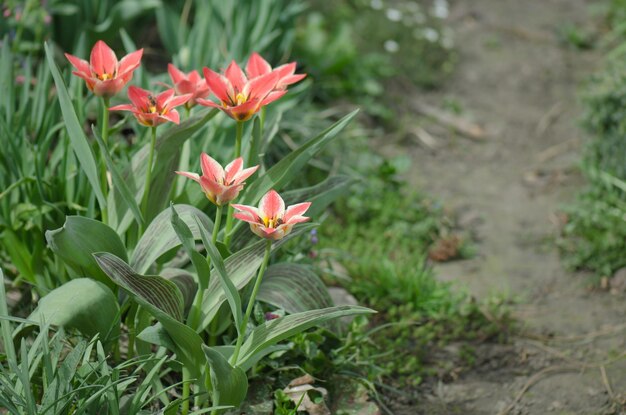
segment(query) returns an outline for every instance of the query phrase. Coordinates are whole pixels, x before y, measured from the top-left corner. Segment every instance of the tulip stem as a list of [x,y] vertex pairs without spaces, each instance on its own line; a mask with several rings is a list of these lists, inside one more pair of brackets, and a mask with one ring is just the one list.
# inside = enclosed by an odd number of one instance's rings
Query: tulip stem
[[191,380],[189,371],[184,366],[182,371],[183,377],[183,385],[182,398],[182,402],[181,415],[187,415],[189,411],[190,391],[190,386]]
[[145,183],[144,192],[142,200],[142,210],[144,219],[147,225],[148,215],[147,215],[149,195],[153,165],[154,152],[156,143],[156,126],[151,128],[151,139],[150,144]]
[[[103,107],[102,118],[102,130],[101,135],[104,146],[103,152],[108,151],[109,120],[109,97],[103,97],[102,102]],[[108,198],[108,187],[107,168],[104,154],[101,157],[101,169],[102,167],[101,184],[105,202]],[[102,222],[106,224],[108,223],[108,210],[106,204],[101,207]]]
[[[232,238],[231,230],[233,225],[233,218],[234,208],[229,204],[227,215],[227,219],[225,229],[224,243],[227,249],[231,248],[230,247],[230,243]],[[236,138],[235,151],[234,158],[236,159],[241,156],[242,135],[243,137],[244,122],[239,120],[236,124]]]
[[271,252],[272,240],[268,239],[266,242],[265,254],[254,285],[253,290],[248,303],[245,314],[240,327],[234,353],[233,354],[230,360],[231,365],[236,365],[249,319],[253,308],[258,291],[262,281],[263,276],[266,270]]

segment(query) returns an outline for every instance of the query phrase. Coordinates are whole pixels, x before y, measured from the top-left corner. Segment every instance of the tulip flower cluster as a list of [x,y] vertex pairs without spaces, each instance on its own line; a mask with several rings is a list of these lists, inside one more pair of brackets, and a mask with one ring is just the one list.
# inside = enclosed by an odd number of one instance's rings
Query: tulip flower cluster
[[[141,125],[153,128],[148,168],[143,201],[147,204],[157,126],[167,122],[180,123],[180,115],[175,108],[184,105],[188,110],[198,104],[219,109],[239,123],[249,120],[265,106],[277,100],[287,93],[287,87],[303,79],[307,75],[295,73],[297,63],[293,62],[274,68],[257,53],[252,53],[244,70],[233,60],[222,74],[205,67],[203,71],[205,78],[201,78],[197,70],[186,73],[169,63],[168,70],[173,86],[157,94],[135,86],[128,87],[129,103],[109,107],[108,111],[130,111]],[[92,49],[89,62],[66,53],[66,57],[75,68],[74,74],[84,79],[89,90],[97,96],[102,97],[108,106],[108,99],[119,93],[132,79],[133,73],[139,66],[143,53],[143,49],[128,54],[119,61],[113,50],[104,41],[98,41]],[[250,223],[251,229],[256,235],[269,240],[277,240],[288,234],[295,223],[306,221],[308,218],[301,216],[308,208],[311,203],[300,203],[285,210],[283,199],[273,189],[262,198],[259,208],[243,205],[231,205],[226,229],[227,237],[232,225],[231,216]],[[207,198],[219,208],[236,199],[244,186],[244,181],[257,171],[258,166],[244,168],[241,156],[240,129],[239,127],[234,159],[225,168],[206,153],[201,154],[201,175],[191,172],[175,172],[199,183]],[[108,115],[102,134],[108,137]],[[218,101],[207,99],[212,94]],[[233,214],[232,208],[238,209],[240,213]]]
[[[233,309],[233,316],[240,316],[237,320],[237,340],[228,364],[238,365],[247,326],[264,273],[269,261],[272,243],[283,238],[291,232],[295,224],[308,221],[304,215],[312,203],[306,202],[286,207],[283,198],[272,188],[260,199],[258,207],[233,203],[243,190],[247,180],[258,171],[259,165],[245,167],[241,152],[244,123],[252,119],[268,105],[284,96],[289,86],[303,79],[305,74],[296,74],[296,62],[290,63],[274,68],[257,53],[251,55],[244,70],[233,60],[222,74],[206,67],[202,71],[204,78],[196,70],[186,73],[169,63],[168,70],[171,82],[162,92],[152,92],[132,85],[127,88],[128,103],[109,106],[110,99],[121,92],[132,80],[134,71],[140,66],[143,50],[135,51],[118,60],[113,50],[101,40],[92,49],[89,62],[69,54],[65,55],[76,70],[72,73],[85,80],[88,89],[102,100],[103,116],[102,134],[105,152],[109,129],[109,111],[130,111],[140,125],[152,128],[142,199],[143,218],[148,221],[147,212],[155,148],[157,126],[171,122],[178,125],[182,119],[177,109],[183,105],[188,115],[196,105],[217,108],[236,122],[232,161],[224,167],[206,152],[200,154],[201,174],[187,171],[174,172],[199,184],[201,190],[216,208],[211,245],[215,247],[221,230],[224,243],[228,250],[233,231],[233,218],[248,223],[254,234],[266,240],[264,259],[259,269],[244,316],[237,309]],[[208,289],[207,281],[202,280],[186,323],[195,330],[200,323],[203,291]],[[183,414],[188,412],[189,388],[188,372],[183,372]],[[221,229],[221,221],[225,205],[227,209],[225,227]],[[103,187],[107,190],[107,170],[103,171]],[[129,349],[132,354],[134,338],[129,336]],[[103,206],[102,217],[106,225],[106,211]],[[207,260],[218,260],[208,255]],[[231,293],[233,298],[238,297],[238,293]],[[261,126],[265,111],[261,115]],[[140,231],[144,229],[139,221]]]

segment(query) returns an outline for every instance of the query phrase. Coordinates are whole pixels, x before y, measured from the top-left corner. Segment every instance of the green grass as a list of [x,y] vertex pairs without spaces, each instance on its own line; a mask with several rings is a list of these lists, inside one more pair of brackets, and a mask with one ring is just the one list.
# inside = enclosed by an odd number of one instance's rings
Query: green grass
[[[363,343],[361,354],[369,357],[377,368],[377,374],[387,383],[399,387],[416,386],[441,363],[434,360],[432,351],[451,341],[468,341],[503,340],[512,323],[502,299],[492,298],[479,305],[470,295],[454,289],[450,284],[438,281],[427,257],[428,250],[437,239],[452,232],[454,225],[438,204],[420,194],[405,192],[403,181],[393,182],[394,172],[389,163],[383,163],[375,175],[370,177],[366,186],[357,186],[352,196],[344,200],[335,210],[335,216],[326,221],[320,229],[320,258],[329,263],[339,262],[348,273],[349,281],[341,283],[359,300],[380,312],[372,321],[383,328],[368,333],[369,341]],[[463,349],[458,358],[471,365],[467,350]]]

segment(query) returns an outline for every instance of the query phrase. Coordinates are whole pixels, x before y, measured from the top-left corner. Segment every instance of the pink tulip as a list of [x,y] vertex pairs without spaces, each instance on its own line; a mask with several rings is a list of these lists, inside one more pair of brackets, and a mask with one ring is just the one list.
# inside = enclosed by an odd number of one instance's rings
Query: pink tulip
[[186,108],[191,108],[196,105],[198,98],[206,98],[209,94],[210,90],[204,79],[199,75],[198,71],[194,70],[186,74],[170,63],[168,66],[168,72],[173,83],[176,94],[180,95],[191,94],[191,98],[185,103]]
[[259,166],[243,169],[243,159],[240,157],[231,162],[224,168],[215,160],[205,153],[201,154],[201,163],[202,177],[196,173],[175,171],[176,173],[191,179],[199,183],[209,200],[218,206],[222,206],[237,198],[244,185],[244,181],[249,177],[257,170]]
[[234,214],[234,217],[249,223],[252,231],[262,238],[274,240],[279,240],[290,233],[295,224],[308,221],[310,218],[301,216],[307,211],[311,204],[310,202],[301,203],[290,206],[286,209],[283,200],[276,191],[271,190],[260,199],[259,208],[252,206],[233,204],[234,208],[240,211]]
[[126,84],[130,81],[133,75],[133,71],[139,67],[143,52],[143,48],[127,55],[118,62],[116,55],[110,47],[104,42],[99,40],[95,45],[91,51],[90,62],[66,53],[65,56],[76,69],[73,74],[82,78],[86,81],[87,86],[95,95],[107,98],[114,96],[123,89]]
[[174,108],[185,103],[191,98],[191,94],[176,96],[174,89],[167,90],[155,96],[151,92],[135,86],[130,86],[128,90],[128,96],[132,104],[117,105],[108,109],[112,111],[131,111],[137,119],[139,123],[145,126],[154,127],[165,122],[170,121],[179,124],[180,120],[180,115]]
[[201,105],[219,108],[236,121],[247,121],[263,107],[281,97],[286,91],[272,94],[279,79],[279,74],[271,72],[261,76],[249,79],[235,61],[232,61],[223,75],[215,72],[205,67],[203,70],[207,84],[213,94],[221,102],[217,103],[209,100],[200,99],[196,100]]

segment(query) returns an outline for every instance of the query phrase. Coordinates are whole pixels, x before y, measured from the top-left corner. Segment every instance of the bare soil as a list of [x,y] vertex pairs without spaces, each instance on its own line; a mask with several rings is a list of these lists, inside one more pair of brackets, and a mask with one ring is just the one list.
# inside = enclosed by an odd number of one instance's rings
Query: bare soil
[[440,91],[416,94],[414,100],[442,109],[450,99],[460,104],[463,116],[482,126],[486,132],[484,140],[469,139],[438,123],[416,116],[413,122],[432,134],[435,142],[426,147],[416,139],[408,143],[381,143],[381,151],[388,156],[410,153],[414,164],[407,178],[418,188],[425,189],[459,214],[461,223],[477,232],[477,255],[472,259],[436,265],[437,276],[467,289],[478,298],[501,293],[514,300],[514,313],[520,324],[520,332],[507,345],[478,345],[475,368],[461,372],[455,381],[427,383],[418,392],[419,398],[393,404],[396,414],[626,414],[626,297],[590,289],[588,275],[569,273],[563,268],[553,241],[558,228],[560,207],[572,201],[585,182],[577,168],[586,137],[578,124],[581,113],[579,98],[581,82],[600,66],[602,51],[580,51],[563,42],[558,34],[568,23],[587,27],[595,22],[587,0],[457,0],[451,4],[450,19],[459,53],[459,66],[454,76]]

